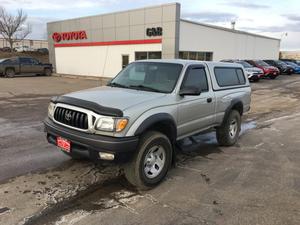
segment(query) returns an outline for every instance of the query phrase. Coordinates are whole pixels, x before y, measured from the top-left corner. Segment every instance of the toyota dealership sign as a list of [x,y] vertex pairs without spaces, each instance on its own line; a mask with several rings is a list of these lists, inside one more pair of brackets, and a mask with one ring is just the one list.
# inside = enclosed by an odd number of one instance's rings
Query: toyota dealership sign
[[74,31],[70,32],[55,32],[52,34],[52,38],[54,41],[55,42],[65,41],[74,40],[80,40],[87,39],[87,36],[86,31]]

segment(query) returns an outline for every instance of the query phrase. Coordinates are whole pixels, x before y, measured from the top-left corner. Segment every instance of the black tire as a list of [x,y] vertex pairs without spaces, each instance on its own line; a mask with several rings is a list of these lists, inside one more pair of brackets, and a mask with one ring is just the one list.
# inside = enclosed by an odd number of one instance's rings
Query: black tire
[[47,76],[51,76],[52,72],[50,68],[45,68],[44,71],[44,75]]
[[274,78],[275,80],[277,76],[270,76],[270,79],[274,80]]
[[[171,165],[172,159],[172,146],[170,141],[167,136],[159,132],[155,131],[149,131],[142,136],[136,153],[131,161],[124,166],[125,176],[130,183],[136,187],[141,190],[146,190],[151,188],[155,186],[161,182],[166,175]],[[155,175],[150,169],[148,173],[145,172],[146,168],[146,157],[149,161],[149,154],[154,152],[157,147],[156,152],[164,151],[164,155],[159,156],[160,160],[164,159],[164,163],[160,170],[155,177],[148,177]],[[154,168],[154,172],[157,169],[159,164],[152,163],[150,159],[148,166],[148,170],[150,168]],[[152,161],[156,161],[157,157],[153,157]],[[151,167],[151,163],[155,165]]]
[[[235,110],[232,110],[229,114],[226,120],[227,121],[224,121],[223,125],[217,128],[216,131],[217,140],[220,146],[231,146],[235,144],[237,142],[241,128],[241,116],[239,112]],[[236,131],[233,136],[232,134],[231,125],[233,125],[234,120],[236,123]]]
[[256,83],[259,82],[260,78],[256,78],[251,81]]
[[13,68],[9,68],[5,70],[5,77],[10,78],[14,77],[15,75],[15,70]]

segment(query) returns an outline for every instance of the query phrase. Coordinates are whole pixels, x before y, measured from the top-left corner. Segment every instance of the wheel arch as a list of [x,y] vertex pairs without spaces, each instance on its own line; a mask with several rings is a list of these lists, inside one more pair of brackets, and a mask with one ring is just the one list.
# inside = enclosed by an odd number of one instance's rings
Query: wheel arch
[[15,68],[11,66],[9,66],[5,68],[4,71],[6,75],[7,70],[10,69],[11,69],[15,72],[16,72]]
[[137,129],[134,134],[138,136],[150,130],[155,130],[160,132],[166,135],[170,140],[173,146],[175,144],[177,136],[177,132],[176,123],[174,119],[170,114],[166,113],[159,113],[150,116],[141,123]]
[[229,115],[232,110],[237,110],[242,117],[244,109],[243,106],[244,106],[242,101],[238,99],[233,99],[230,104],[225,111],[224,117],[222,122],[222,126],[225,123]]

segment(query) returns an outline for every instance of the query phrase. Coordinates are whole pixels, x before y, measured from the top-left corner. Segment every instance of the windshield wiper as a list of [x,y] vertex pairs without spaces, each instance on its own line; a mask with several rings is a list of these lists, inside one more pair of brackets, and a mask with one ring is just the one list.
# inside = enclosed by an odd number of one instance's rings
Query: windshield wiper
[[143,90],[157,92],[163,92],[159,90],[148,86],[140,85],[130,85],[129,88],[131,88]]
[[106,86],[115,87],[126,88],[130,88],[128,86],[114,82],[110,83]]

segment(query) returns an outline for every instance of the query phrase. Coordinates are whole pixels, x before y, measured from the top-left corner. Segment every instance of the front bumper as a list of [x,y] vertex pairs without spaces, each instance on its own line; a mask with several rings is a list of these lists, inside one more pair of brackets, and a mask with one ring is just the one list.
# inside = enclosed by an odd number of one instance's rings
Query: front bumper
[[270,77],[275,77],[273,76],[277,77],[279,74],[279,72],[275,71],[269,71],[265,73],[265,76]]
[[70,129],[56,124],[47,117],[44,121],[44,129],[47,135],[48,142],[52,144],[57,145],[56,141],[57,137],[61,137],[66,139],[71,142],[71,152],[66,154],[73,156],[85,157],[95,162],[100,161],[99,152],[110,153],[114,154],[114,162],[126,162],[130,160],[137,148],[139,140],[139,138],[135,136],[133,137],[123,137],[121,138],[104,136],[102,135],[90,134]]
[[256,81],[260,79],[260,76],[257,74],[249,74],[248,77],[249,80],[252,81]]

